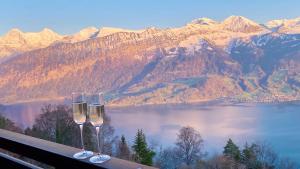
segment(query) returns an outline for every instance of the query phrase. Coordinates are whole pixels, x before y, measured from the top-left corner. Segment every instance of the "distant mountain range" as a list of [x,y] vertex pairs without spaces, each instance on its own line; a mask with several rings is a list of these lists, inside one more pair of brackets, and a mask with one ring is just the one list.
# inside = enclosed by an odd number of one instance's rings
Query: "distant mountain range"
[[92,27],[84,29],[73,35],[59,35],[48,28],[36,33],[25,33],[17,29],[13,29],[0,38],[0,103],[8,103],[52,99],[59,99],[69,97],[72,91],[105,91],[108,99],[112,105],[129,105],[175,103],[186,103],[217,100],[260,102],[287,101],[300,99],[300,18],[292,19],[273,20],[265,24],[260,24],[241,16],[231,16],[220,23],[208,18],[199,18],[179,28],[158,29],[153,27],[142,30],[129,30],[117,28],[103,28],[99,29]]

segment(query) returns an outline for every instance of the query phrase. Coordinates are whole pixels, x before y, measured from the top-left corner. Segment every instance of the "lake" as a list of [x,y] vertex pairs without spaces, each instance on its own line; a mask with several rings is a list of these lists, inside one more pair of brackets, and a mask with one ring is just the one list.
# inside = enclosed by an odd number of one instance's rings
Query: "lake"
[[[234,142],[241,146],[246,142],[251,143],[257,141],[265,141],[271,144],[277,153],[281,156],[288,157],[296,161],[300,161],[300,102],[293,103],[263,104],[239,104],[231,105],[191,104],[169,105],[142,106],[138,107],[108,108],[107,113],[111,120],[112,125],[116,130],[117,135],[124,134],[131,143],[138,129],[143,129],[149,142],[166,147],[174,145],[178,131],[183,126],[191,126],[198,130],[204,140],[204,146],[206,151],[212,154],[221,152],[228,138],[232,138]],[[35,104],[22,104],[7,106],[5,113],[6,116],[16,122],[19,126],[26,127],[32,125],[36,117],[40,114],[40,107]]]

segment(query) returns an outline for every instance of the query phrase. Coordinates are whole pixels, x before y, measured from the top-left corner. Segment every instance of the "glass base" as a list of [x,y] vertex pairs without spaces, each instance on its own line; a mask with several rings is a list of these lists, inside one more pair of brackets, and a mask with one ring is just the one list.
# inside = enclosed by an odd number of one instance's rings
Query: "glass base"
[[111,159],[111,158],[109,155],[105,155],[102,154],[98,155],[91,157],[89,161],[92,163],[103,163]]
[[84,151],[86,150],[79,152],[73,155],[74,158],[79,159],[85,159],[92,156],[93,154],[93,152],[89,151]]

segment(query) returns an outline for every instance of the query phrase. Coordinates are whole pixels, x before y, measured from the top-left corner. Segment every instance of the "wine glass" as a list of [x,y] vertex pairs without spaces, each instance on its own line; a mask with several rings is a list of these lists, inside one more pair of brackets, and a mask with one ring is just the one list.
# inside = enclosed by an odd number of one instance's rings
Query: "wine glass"
[[90,96],[90,102],[88,107],[89,113],[89,118],[92,125],[96,128],[97,144],[98,151],[97,155],[94,156],[90,158],[90,162],[95,163],[102,163],[106,161],[110,160],[110,156],[108,155],[101,154],[101,150],[99,140],[99,132],[100,128],[104,121],[104,100],[103,93],[100,93]]
[[83,130],[83,124],[85,123],[87,114],[87,103],[85,98],[85,94],[80,92],[73,92],[72,94],[72,98],[73,116],[73,120],[79,125],[80,129],[81,141],[82,147],[82,151],[79,152],[73,155],[74,158],[79,159],[84,159],[89,157],[93,155],[93,152],[89,151],[87,151],[84,149],[83,136],[82,134]]

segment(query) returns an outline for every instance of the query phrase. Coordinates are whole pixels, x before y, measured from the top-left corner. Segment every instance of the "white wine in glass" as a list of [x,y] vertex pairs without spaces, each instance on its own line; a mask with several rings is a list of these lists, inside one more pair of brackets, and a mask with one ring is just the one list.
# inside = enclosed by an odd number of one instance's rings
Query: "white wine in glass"
[[104,105],[96,104],[90,104],[89,107],[89,111],[90,121],[92,125],[98,127],[98,126],[100,127],[103,123],[103,117],[104,109]]
[[98,149],[98,153],[97,155],[90,158],[90,162],[95,163],[102,163],[106,161],[110,160],[110,156],[102,154],[101,155],[101,151],[99,139],[99,132],[100,128],[104,121],[104,100],[103,93],[98,93],[100,94],[92,95],[90,99],[90,103],[88,108],[89,112],[89,119],[91,123],[96,129],[97,145]]
[[87,113],[87,104],[85,98],[85,94],[83,93],[72,92],[72,98],[73,116],[73,120],[79,125],[80,129],[81,142],[82,146],[82,151],[79,152],[73,155],[74,158],[79,159],[84,159],[89,157],[93,155],[93,152],[89,151],[87,151],[84,149],[83,136],[82,134],[83,130],[83,125],[86,121]]
[[76,103],[78,102],[72,104],[73,108],[73,118],[75,122],[76,123],[80,125],[85,123],[86,121],[87,104],[87,103],[82,102]]

